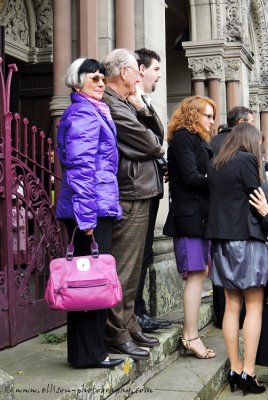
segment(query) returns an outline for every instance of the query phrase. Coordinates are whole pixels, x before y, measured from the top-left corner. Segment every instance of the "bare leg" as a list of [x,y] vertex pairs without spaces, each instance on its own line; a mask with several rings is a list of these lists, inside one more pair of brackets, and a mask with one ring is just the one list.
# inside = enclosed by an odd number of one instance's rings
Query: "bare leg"
[[[205,278],[207,277],[207,271],[200,271],[196,272],[192,272],[188,273],[183,295],[184,317],[184,339],[193,339],[199,337],[198,328],[198,321],[201,302],[201,297]],[[206,351],[206,349],[200,338],[198,340],[191,342],[190,347],[200,354],[204,354]]]
[[231,365],[231,369],[238,373],[242,373],[242,363],[239,351],[239,320],[240,312],[242,307],[243,295],[242,291],[236,290],[230,290],[224,289],[226,301],[225,310],[222,327],[223,334],[227,351]]
[[262,312],[263,304],[264,288],[250,288],[244,292],[245,296],[246,311],[246,315],[243,327],[244,358],[244,366],[243,370],[249,375],[254,376],[255,374],[255,362],[258,345],[260,336],[262,320]]

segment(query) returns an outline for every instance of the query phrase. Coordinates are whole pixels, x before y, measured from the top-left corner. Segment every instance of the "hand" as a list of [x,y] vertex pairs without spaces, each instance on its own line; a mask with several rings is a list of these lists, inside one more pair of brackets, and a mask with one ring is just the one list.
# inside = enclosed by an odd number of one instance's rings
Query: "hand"
[[169,167],[165,166],[161,169],[163,170],[164,179],[164,183],[168,183],[169,181],[168,168]]
[[84,230],[84,233],[89,236],[92,235],[92,234],[94,230],[95,229],[88,229]]
[[254,206],[261,215],[261,216],[265,217],[268,213],[268,204],[264,193],[262,189],[259,186],[258,190],[254,189],[254,194],[250,194],[250,198],[251,198],[249,201],[252,206]]
[[140,95],[137,94],[137,91],[135,94],[129,95],[127,99],[129,103],[133,105],[136,110],[139,111],[139,110],[144,108],[145,106],[145,104],[142,99]]

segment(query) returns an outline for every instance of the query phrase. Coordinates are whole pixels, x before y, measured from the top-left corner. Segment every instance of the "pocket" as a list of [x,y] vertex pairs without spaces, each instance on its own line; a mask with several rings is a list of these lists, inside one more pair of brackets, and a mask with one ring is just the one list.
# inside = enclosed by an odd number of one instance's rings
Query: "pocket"
[[123,215],[129,215],[131,212],[133,208],[134,202],[135,201],[127,201],[121,200],[120,203],[121,209],[122,207]]

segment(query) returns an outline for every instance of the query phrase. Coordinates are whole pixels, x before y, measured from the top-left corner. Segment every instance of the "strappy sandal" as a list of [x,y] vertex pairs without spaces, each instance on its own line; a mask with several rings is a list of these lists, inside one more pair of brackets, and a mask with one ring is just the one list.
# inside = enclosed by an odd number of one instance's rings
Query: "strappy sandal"
[[209,348],[205,348],[205,352],[202,354],[198,353],[198,352],[191,348],[191,342],[196,340],[200,338],[199,336],[195,338],[191,339],[185,339],[183,335],[182,334],[179,338],[179,346],[182,350],[184,354],[183,354],[186,358],[187,356],[187,351],[190,350],[197,358],[202,359],[207,359],[214,358],[216,354],[215,355],[215,351]]

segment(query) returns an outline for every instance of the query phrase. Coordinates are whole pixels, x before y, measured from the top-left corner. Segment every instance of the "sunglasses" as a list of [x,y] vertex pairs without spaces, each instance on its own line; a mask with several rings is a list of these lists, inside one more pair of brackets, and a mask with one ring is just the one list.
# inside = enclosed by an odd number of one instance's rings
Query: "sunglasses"
[[108,79],[104,76],[102,77],[98,75],[95,75],[92,77],[87,76],[85,77],[91,79],[94,83],[98,83],[101,79],[102,81],[106,86],[107,80]]

